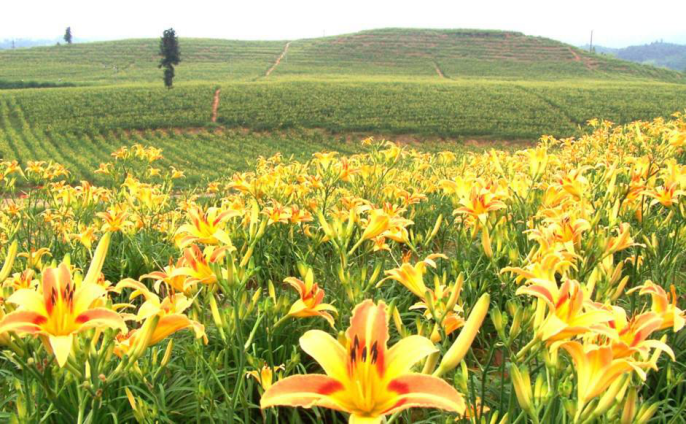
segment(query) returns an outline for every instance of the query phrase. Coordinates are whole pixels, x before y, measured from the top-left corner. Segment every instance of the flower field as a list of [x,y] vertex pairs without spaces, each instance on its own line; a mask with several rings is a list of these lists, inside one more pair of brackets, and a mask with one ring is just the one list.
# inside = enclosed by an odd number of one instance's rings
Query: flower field
[[98,182],[69,183],[71,168],[49,161],[1,161],[0,254],[0,420],[12,422],[94,423],[111,422],[339,422],[610,423],[681,423],[686,415],[686,285],[683,255],[686,248],[686,115],[677,112],[671,118],[620,125],[593,119],[578,138],[543,137],[535,147],[513,152],[494,150],[482,153],[424,152],[382,140],[365,139],[355,153],[318,152],[300,161],[279,154],[259,158],[250,171],[218,174],[205,187],[181,190],[185,170],[162,149],[142,143],[113,148],[91,169]]
[[[351,132],[361,132],[360,138],[375,134],[429,137],[434,140],[444,138],[448,148],[463,150],[464,140],[532,140],[543,134],[565,137],[580,135],[585,121],[596,117],[622,123],[668,115],[686,106],[686,85],[649,82],[551,82],[445,81],[429,82],[353,79],[349,81],[290,81],[181,85],[171,90],[147,85],[0,90],[0,156],[25,168],[30,161],[56,161],[69,168],[71,179],[101,183],[102,178],[93,172],[117,148],[141,143],[164,150],[164,158],[158,163],[183,169],[188,178],[180,182],[186,186],[213,179],[229,172],[245,171],[258,155],[270,156],[278,152],[303,161],[322,148],[350,154],[360,152],[359,146],[346,141]],[[213,96],[217,87],[221,87],[221,99],[217,113],[217,123],[211,122]],[[421,150],[432,149],[435,143],[422,143]]]

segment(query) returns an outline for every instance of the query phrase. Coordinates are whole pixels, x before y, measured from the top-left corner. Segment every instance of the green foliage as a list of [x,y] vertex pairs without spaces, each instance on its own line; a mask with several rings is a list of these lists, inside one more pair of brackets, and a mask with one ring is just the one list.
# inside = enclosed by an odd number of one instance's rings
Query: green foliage
[[178,39],[173,28],[171,28],[164,31],[163,35],[160,41],[160,54],[162,57],[160,61],[159,67],[164,69],[164,80],[166,88],[170,88],[173,86],[174,70],[174,66],[178,65],[181,60]]
[[[269,78],[291,78],[330,79],[354,76],[369,76],[426,79],[440,79],[435,67],[441,68],[445,77],[455,79],[556,80],[579,79],[606,80],[653,80],[682,82],[686,80],[679,72],[638,65],[610,57],[594,55],[571,46],[545,38],[525,36],[519,33],[491,31],[425,30],[388,29],[331,37],[291,41],[288,52]],[[29,79],[53,81],[58,79],[78,83],[105,83],[156,82],[159,75],[156,71],[159,43],[155,38],[110,42],[80,43],[65,51],[52,47],[0,51],[0,78],[15,78],[19,74]],[[287,41],[253,41],[190,39],[182,38],[178,43],[184,54],[184,62],[179,65],[183,71],[176,81],[214,81],[250,80],[262,78],[283,51]]]
[[69,44],[72,44],[72,36],[71,27],[67,27],[65,33],[63,37],[64,41]]
[[44,88],[67,87],[72,87],[76,85],[72,83],[54,82],[48,82],[26,81],[18,81],[0,80],[0,90],[7,89],[13,89],[36,88]]

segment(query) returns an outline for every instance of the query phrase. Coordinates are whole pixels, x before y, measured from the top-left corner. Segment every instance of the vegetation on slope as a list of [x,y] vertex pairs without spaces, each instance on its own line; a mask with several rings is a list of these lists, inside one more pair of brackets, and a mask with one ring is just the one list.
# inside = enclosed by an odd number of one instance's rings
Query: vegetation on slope
[[[529,80],[582,78],[587,79],[640,79],[670,81],[685,81],[679,73],[642,66],[611,58],[590,54],[580,49],[553,40],[512,32],[465,30],[431,30],[385,29],[338,36],[292,41],[287,52],[272,76],[306,76],[315,78],[358,75],[367,75],[426,78],[464,78],[525,79]],[[62,81],[93,84],[106,83],[155,82],[161,79],[157,67],[158,41],[154,39],[139,39],[0,51],[0,79],[20,78],[41,81]],[[223,81],[261,78],[283,52],[287,41],[246,41],[183,38],[179,39],[184,60],[179,68],[178,81]]]

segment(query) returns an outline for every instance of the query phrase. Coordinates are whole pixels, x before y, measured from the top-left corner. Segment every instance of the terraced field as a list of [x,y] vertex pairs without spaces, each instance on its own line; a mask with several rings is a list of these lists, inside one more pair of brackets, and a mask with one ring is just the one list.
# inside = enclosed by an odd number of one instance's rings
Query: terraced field
[[[686,77],[678,72],[645,66],[587,52],[557,41],[514,32],[463,30],[426,30],[384,29],[324,38],[285,41],[246,41],[180,38],[180,44],[183,60],[177,72],[179,82],[194,81],[225,81],[262,79],[283,54],[278,66],[269,74],[269,78],[307,78],[326,79],[356,76],[384,78],[442,79],[483,78],[513,80],[608,79],[686,82]],[[161,75],[157,67],[158,39],[133,39],[120,41],[77,44],[72,45],[0,51],[0,80],[87,84],[119,84],[160,82]],[[290,47],[283,55],[287,43]]]
[[[157,39],[131,39],[112,42],[98,42],[60,46],[0,51],[0,80],[11,81],[20,80],[42,82],[66,82],[89,85],[98,84],[120,84],[161,82],[161,74],[157,67],[159,43]],[[183,62],[177,74],[179,82],[188,81],[240,80],[254,78],[265,73],[281,52],[285,42],[273,41],[240,41],[205,39],[180,39]]]
[[350,35],[296,41],[291,43],[286,61],[278,70],[277,75],[357,75],[361,74],[380,75],[407,75],[424,77],[522,79],[529,80],[579,78],[656,78],[668,80],[684,80],[678,73],[668,72],[602,56],[595,55],[571,46],[550,39],[526,36],[516,32],[461,30],[415,30],[388,29],[362,32]]
[[174,90],[163,89],[157,62],[157,39],[134,40],[0,51],[0,151],[3,157],[25,164],[32,160],[56,160],[70,165],[76,179],[98,179],[93,170],[117,148],[139,142],[163,148],[169,164],[181,163],[188,172],[188,183],[214,178],[220,174],[243,169],[259,155],[270,155],[278,151],[301,159],[320,149],[355,151],[360,147],[340,140],[359,139],[371,134],[411,140],[415,138],[446,139],[451,150],[469,140],[535,140],[543,134],[565,137],[580,134],[580,127],[590,118],[606,119],[619,123],[665,116],[686,108],[686,85],[682,74],[594,55],[555,41],[511,32],[454,30],[409,30],[389,29],[308,40],[253,42],[181,38],[182,58]]

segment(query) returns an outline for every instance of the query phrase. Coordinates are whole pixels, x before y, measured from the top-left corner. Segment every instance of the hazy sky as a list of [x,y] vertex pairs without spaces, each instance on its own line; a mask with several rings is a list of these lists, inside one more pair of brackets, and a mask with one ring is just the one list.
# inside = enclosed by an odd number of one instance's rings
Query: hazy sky
[[181,37],[203,37],[241,39],[292,39],[333,35],[383,27],[445,28],[473,28],[515,30],[531,35],[539,35],[578,45],[587,43],[592,28],[596,44],[614,47],[645,43],[659,39],[686,44],[686,0],[680,0],[565,0],[480,0],[462,1],[416,0],[412,1],[340,0],[299,1],[279,0],[245,0],[241,1],[177,0],[3,0],[0,4],[0,38],[54,38],[62,35],[66,26],[71,26],[75,38],[108,39],[159,36],[163,29],[173,26]]

